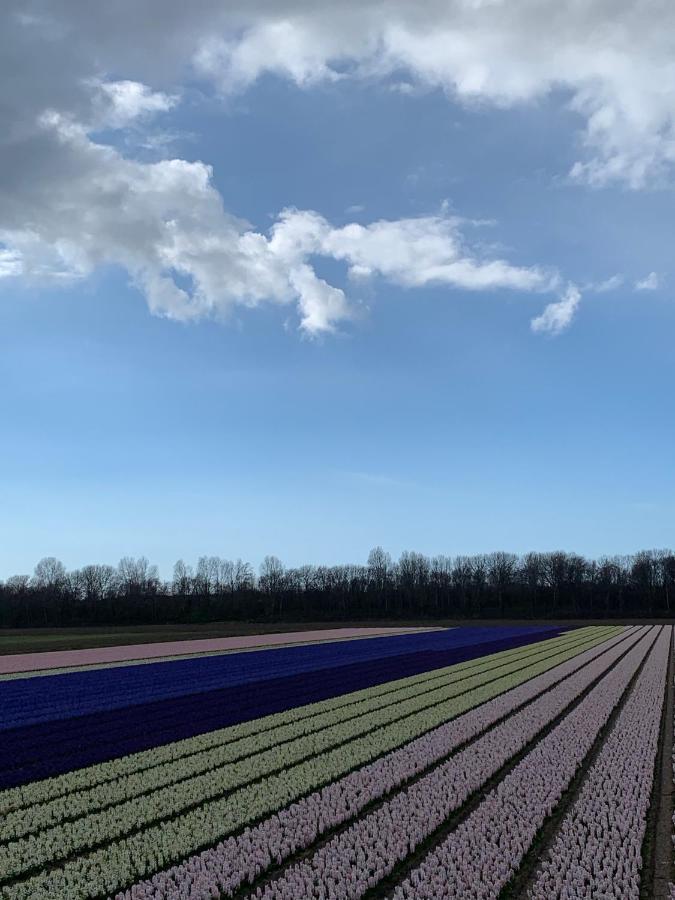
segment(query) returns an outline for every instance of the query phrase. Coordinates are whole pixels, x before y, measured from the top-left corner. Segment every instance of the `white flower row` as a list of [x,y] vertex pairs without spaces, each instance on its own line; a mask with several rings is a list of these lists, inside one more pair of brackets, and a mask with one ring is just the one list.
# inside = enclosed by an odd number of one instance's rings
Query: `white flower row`
[[[232,766],[213,772],[199,784],[200,792],[192,795],[195,806],[175,818],[166,820],[57,865],[44,872],[0,887],[0,896],[14,900],[35,900],[42,897],[75,899],[110,893],[206,846],[211,845],[248,824],[278,810],[289,803],[385,753],[399,747],[477,704],[482,703],[553,664],[550,659],[541,659],[532,666],[420,711],[382,727],[377,727],[377,714],[370,714],[370,732],[294,765],[289,764],[275,773],[207,803],[208,797],[221,794],[233,785],[235,777],[249,779],[253,770],[246,759]],[[171,791],[166,791],[158,810],[164,815],[173,802]],[[134,812],[143,821],[144,807],[140,804],[126,821],[126,827],[134,824]],[[96,841],[101,835],[89,821],[89,835],[78,839]],[[348,739],[350,723],[344,723],[335,738]],[[64,830],[63,838],[72,848],[73,836]],[[298,752],[307,754],[308,739],[303,739],[304,749],[300,745]],[[53,850],[62,855],[62,844]]]
[[[420,680],[384,694],[380,692],[349,704],[304,716],[294,721],[187,755],[92,787],[88,790],[72,791],[67,795],[8,812],[0,825],[0,842],[16,841],[23,837],[57,825],[65,819],[88,816],[105,807],[122,804],[149,792],[168,787],[244,759],[251,761],[253,757],[282,744],[303,739],[303,747],[307,746],[306,737],[351,720],[363,732],[371,729],[373,713],[377,713],[378,721],[383,724],[388,716],[393,720],[410,711],[464,692],[523,667],[554,652],[556,648],[540,647],[537,652],[519,654],[497,660],[487,657],[483,664],[468,668],[446,670],[443,675]],[[155,806],[154,798],[150,797],[148,815]],[[266,759],[260,771],[269,771],[270,765]],[[31,843],[31,857],[35,858],[37,847]],[[186,785],[191,797],[193,787]],[[178,784],[176,800],[182,788]],[[97,832],[103,826],[97,822]]]
[[[0,869],[5,879],[18,876],[39,866],[86,851],[105,842],[124,836],[129,832],[213,799],[273,772],[282,770],[310,756],[318,755],[342,743],[452,699],[524,668],[525,663],[518,658],[495,669],[449,677],[449,682],[424,692],[408,688],[404,699],[378,707],[376,701],[365,701],[357,705],[357,711],[343,722],[335,712],[319,716],[319,724],[310,718],[276,731],[277,739],[267,733],[230,744],[109,784],[94,795],[76,795],[42,807],[24,809],[3,826],[2,834],[11,837],[11,830],[28,829],[27,835],[0,845]],[[64,817],[68,814],[78,816],[75,820],[44,827],[55,814]]]
[[556,807],[651,647],[654,635],[650,632],[562,721],[532,749],[458,828],[424,860],[394,892],[396,900],[415,898],[474,898],[478,900],[495,900],[516,872],[537,833]]
[[[398,750],[306,797],[269,818],[259,825],[204,852],[117,895],[116,900],[127,900],[189,898],[193,900],[205,900],[214,896],[228,896],[275,864],[279,864],[293,854],[310,846],[325,832],[357,816],[365,806],[390,792],[448,755],[458,747],[518,708],[603,654],[629,635],[627,631],[577,655],[486,703],[424,735]],[[606,659],[609,666],[615,655]]]
[[538,900],[640,900],[641,849],[647,823],[659,737],[672,628],[668,627],[663,630],[632,691],[585,780],[579,796],[565,817],[555,840],[544,860],[529,896]]
[[[626,651],[626,646],[619,644],[487,732],[476,741],[321,847],[307,860],[289,868],[282,876],[256,891],[254,896],[266,900],[291,900],[298,897],[347,899],[358,898],[378,884],[418,847],[515,755],[520,752]],[[615,685],[622,680],[616,672],[633,672],[651,644],[652,635],[639,633],[638,642],[588,696],[593,697],[605,693],[616,694]],[[480,827],[471,838],[477,844],[481,842]],[[474,877],[474,884],[482,880],[478,871]],[[463,897],[473,896],[468,892],[456,894]],[[427,896],[438,896],[431,891]],[[580,706],[588,705],[585,699]]]
[[361,690],[178,741],[54,777],[0,792],[0,834],[3,841],[20,835],[19,823],[30,822],[29,831],[34,830],[27,807],[44,808],[44,820],[50,824],[71,813],[84,795],[93,797],[89,808],[94,809],[98,798],[108,798],[118,782],[135,775],[146,785],[149,771],[191,757],[200,757],[209,750],[217,750],[228,744],[242,756],[252,752],[250,741],[259,741],[259,749],[276,744],[292,735],[295,728],[323,727],[372,708],[381,708],[393,701],[397,702],[442,683],[450,683],[481,671],[490,671],[517,660],[525,662],[542,654],[552,653],[584,641],[596,639],[593,629],[586,628],[561,637],[514,649]]

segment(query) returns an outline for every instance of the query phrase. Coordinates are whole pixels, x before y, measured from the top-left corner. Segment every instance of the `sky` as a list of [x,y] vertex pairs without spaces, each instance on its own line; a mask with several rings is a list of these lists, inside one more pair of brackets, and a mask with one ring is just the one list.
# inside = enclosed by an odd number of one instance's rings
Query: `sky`
[[105,7],[80,0],[10,0],[2,6],[0,36],[0,578],[30,571],[41,556],[56,555],[69,567],[145,554],[168,577],[174,561],[212,554],[258,563],[270,552],[287,564],[364,562],[371,547],[450,554],[561,549],[597,556],[675,544],[675,276],[672,259],[675,164],[675,8],[667,1],[450,0],[312,1],[121,0]]

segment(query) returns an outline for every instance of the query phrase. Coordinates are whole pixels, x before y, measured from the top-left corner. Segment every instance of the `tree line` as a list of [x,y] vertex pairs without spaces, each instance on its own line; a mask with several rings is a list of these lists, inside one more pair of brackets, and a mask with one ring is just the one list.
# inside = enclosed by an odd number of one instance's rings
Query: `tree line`
[[591,618],[670,617],[675,596],[675,552],[668,550],[648,550],[629,555],[589,559],[571,552],[533,552],[520,556],[506,552],[461,556],[428,556],[406,550],[396,561],[379,546],[371,550],[366,565],[350,565],[285,567],[276,556],[266,556],[257,573],[247,562],[203,555],[194,568],[181,560],[175,563],[172,581],[162,581],[157,568],[145,558],[124,557],[117,565],[90,565],[71,571],[52,556],[39,561],[32,575],[16,575],[0,583],[0,628],[90,625],[192,623],[226,620],[330,620],[448,618]]

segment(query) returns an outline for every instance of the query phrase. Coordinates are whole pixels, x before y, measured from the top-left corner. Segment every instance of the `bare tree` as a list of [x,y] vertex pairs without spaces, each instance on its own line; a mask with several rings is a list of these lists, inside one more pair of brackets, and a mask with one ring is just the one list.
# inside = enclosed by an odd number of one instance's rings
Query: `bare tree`
[[368,556],[367,565],[370,577],[375,586],[379,590],[384,590],[386,586],[392,570],[392,560],[390,554],[384,551],[382,547],[378,546],[371,550]]
[[469,593],[472,577],[472,567],[470,557],[460,555],[455,558],[452,571],[452,579],[453,585],[459,596],[462,612],[467,615],[469,609]]
[[367,562],[367,567],[369,580],[376,595],[376,605],[379,610],[381,605],[386,615],[388,610],[388,600],[390,585],[393,569],[392,560],[390,554],[384,551],[382,547],[378,546],[370,551]]
[[180,559],[175,565],[172,584],[161,584],[157,569],[144,558],[124,557],[117,567],[92,565],[68,572],[54,556],[40,559],[33,576],[15,576],[0,584],[0,625],[7,627],[157,621],[159,601],[167,621],[287,615],[360,619],[365,616],[398,616],[441,615],[450,610],[468,618],[495,614],[517,616],[528,610],[531,616],[620,617],[635,615],[671,615],[675,588],[675,554],[670,550],[644,550],[632,556],[605,557],[596,561],[571,552],[529,553],[520,559],[504,551],[469,557],[428,556],[405,550],[396,564],[380,546],[369,554],[367,565],[301,566],[287,570],[274,555],[264,559],[257,582],[249,563],[212,556],[200,557],[195,572]]
[[238,591],[252,590],[254,586],[254,575],[253,570],[250,564],[238,558],[233,565],[233,569],[234,589]]
[[544,561],[541,554],[534,552],[529,552],[523,559],[521,569],[524,582],[528,589],[530,601],[530,614],[533,618],[536,614],[539,593],[544,583]]
[[66,577],[66,571],[63,563],[54,557],[45,557],[39,561],[35,567],[33,579],[35,586],[39,589],[46,589],[51,590],[60,588],[65,583]]
[[498,606],[500,616],[504,615],[504,596],[505,592],[512,584],[517,567],[518,561],[518,557],[514,554],[499,551],[489,554],[486,560],[488,581],[495,590],[497,594]]
[[44,625],[48,625],[49,610],[53,609],[58,612],[58,605],[62,598],[63,592],[67,579],[66,571],[64,565],[54,557],[45,557],[38,562],[34,571],[33,584],[42,599],[42,613]]
[[284,576],[284,567],[282,563],[276,556],[268,555],[264,559],[260,567],[259,574],[259,584],[260,588],[270,599],[270,603],[272,614],[276,611],[281,613],[283,609],[283,599],[282,592]]
[[81,571],[83,589],[85,602],[92,607],[103,602],[111,590],[115,589],[117,580],[115,569],[109,565],[86,565]]
[[187,566],[183,560],[179,559],[174,565],[173,570],[172,590],[175,595],[182,596],[187,596],[191,591],[193,584],[193,575],[191,567]]
[[553,552],[542,554],[543,567],[545,584],[551,589],[553,602],[552,606],[554,612],[558,611],[560,594],[566,580],[567,556],[564,552],[558,551]]
[[658,568],[658,575],[661,588],[663,592],[665,609],[668,616],[670,615],[671,607],[671,600],[675,586],[675,555],[672,550],[660,550],[656,552],[656,560]]

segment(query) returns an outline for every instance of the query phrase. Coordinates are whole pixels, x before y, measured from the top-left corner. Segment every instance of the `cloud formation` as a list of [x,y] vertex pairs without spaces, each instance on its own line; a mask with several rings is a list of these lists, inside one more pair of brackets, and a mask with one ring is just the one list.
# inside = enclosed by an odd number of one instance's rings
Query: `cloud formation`
[[[243,90],[265,73],[272,73],[304,86],[347,78],[378,80],[444,90],[453,101],[510,107],[562,92],[579,121],[580,155],[570,174],[598,186],[616,180],[638,188],[665,173],[675,160],[675,7],[667,0],[593,0],[561,4],[551,0],[487,0],[391,0],[384,11],[379,0],[346,0],[339,4],[301,0],[231,0],[226,5],[213,0],[144,0],[133,4],[127,0],[104,7],[79,0],[10,0],[3,7],[2,64],[15,73],[2,92],[11,109],[27,102],[28,115],[34,103],[72,112],[89,104],[82,81],[116,73],[121,108],[163,102],[158,85],[179,83],[188,75],[210,81],[226,94]],[[149,96],[125,95],[123,85],[152,84]],[[29,60],[40,53],[39,73]]]
[[183,321],[207,317],[226,317],[236,305],[254,307],[263,303],[296,304],[302,329],[310,334],[332,331],[353,313],[345,292],[318,277],[310,262],[319,255],[344,262],[354,280],[379,276],[407,288],[439,283],[468,289],[513,288],[528,291],[556,290],[557,276],[539,269],[513,266],[505,261],[479,258],[462,238],[462,219],[437,216],[335,228],[315,211],[284,210],[267,235],[227,213],[211,181],[211,168],[202,163],[173,159],[149,163],[126,159],[115,148],[94,142],[84,126],[53,111],[41,115],[40,125],[45,154],[58,161],[62,177],[29,184],[21,195],[14,191],[13,216],[5,212],[0,230],[0,275],[69,278],[86,276],[98,265],[115,264],[127,268],[154,313]]
[[586,289],[593,291],[595,293],[605,293],[613,291],[621,287],[624,281],[623,275],[617,273],[598,283],[596,283],[586,286]]
[[652,271],[643,279],[636,281],[635,286],[635,290],[642,291],[650,291],[657,290],[660,285],[660,279],[656,272]]
[[569,284],[564,294],[559,301],[548,304],[541,315],[531,320],[531,329],[536,333],[546,333],[556,336],[570,326],[580,303],[581,297],[580,290],[573,284]]
[[113,81],[102,81],[94,80],[91,87],[100,94],[93,102],[99,106],[97,121],[103,127],[118,129],[126,127],[139,120],[157,113],[167,112],[178,103],[178,95],[152,91],[148,86],[138,82],[129,80]]
[[[268,234],[257,231],[226,212],[205,163],[171,159],[150,163],[128,158],[103,141],[106,130],[146,129],[146,146],[153,145],[151,122],[167,116],[180,100],[182,84],[200,82],[226,95],[242,91],[267,72],[290,80],[302,88],[345,79],[410,86],[411,104],[418,90],[441,89],[451,102],[505,108],[558,95],[578,118],[578,157],[570,176],[596,186],[617,182],[639,189],[667,176],[675,159],[675,7],[665,0],[592,0],[562,5],[551,0],[525,0],[515,5],[502,0],[391,0],[384,15],[379,0],[347,0],[339,5],[303,0],[233,0],[225,5],[214,0],[146,0],[102,5],[76,0],[10,0],[4,5],[0,44],[0,108],[2,115],[0,190],[0,275],[69,278],[85,275],[98,265],[112,263],[126,267],[155,312],[181,319],[226,315],[235,305],[296,304],[304,331],[330,331],[353,314],[349,297],[361,278],[381,278],[408,288],[439,284],[473,290],[501,288],[562,293],[533,323],[534,330],[556,333],[568,325],[580,303],[553,273],[486,257],[465,241],[461,221],[444,215],[334,227],[312,211],[284,211]],[[317,254],[344,262],[352,281],[350,288],[331,285],[317,276],[311,261]]]
[[579,120],[580,157],[570,171],[572,178],[598,187],[616,181],[638,189],[666,175],[675,161],[675,7],[666,0],[643,0],[639,2],[600,0],[560,4],[552,0],[521,0],[516,5],[505,0],[394,0],[383,9],[377,0],[336,4],[301,2],[268,3],[254,0],[232,15],[242,26],[238,33],[215,34],[200,45],[193,58],[197,70],[226,93],[241,91],[265,73],[274,73],[303,86],[344,78],[395,80],[396,87],[414,95],[416,87],[440,88],[453,100],[467,104],[489,104],[503,108],[536,101],[561,91]]

